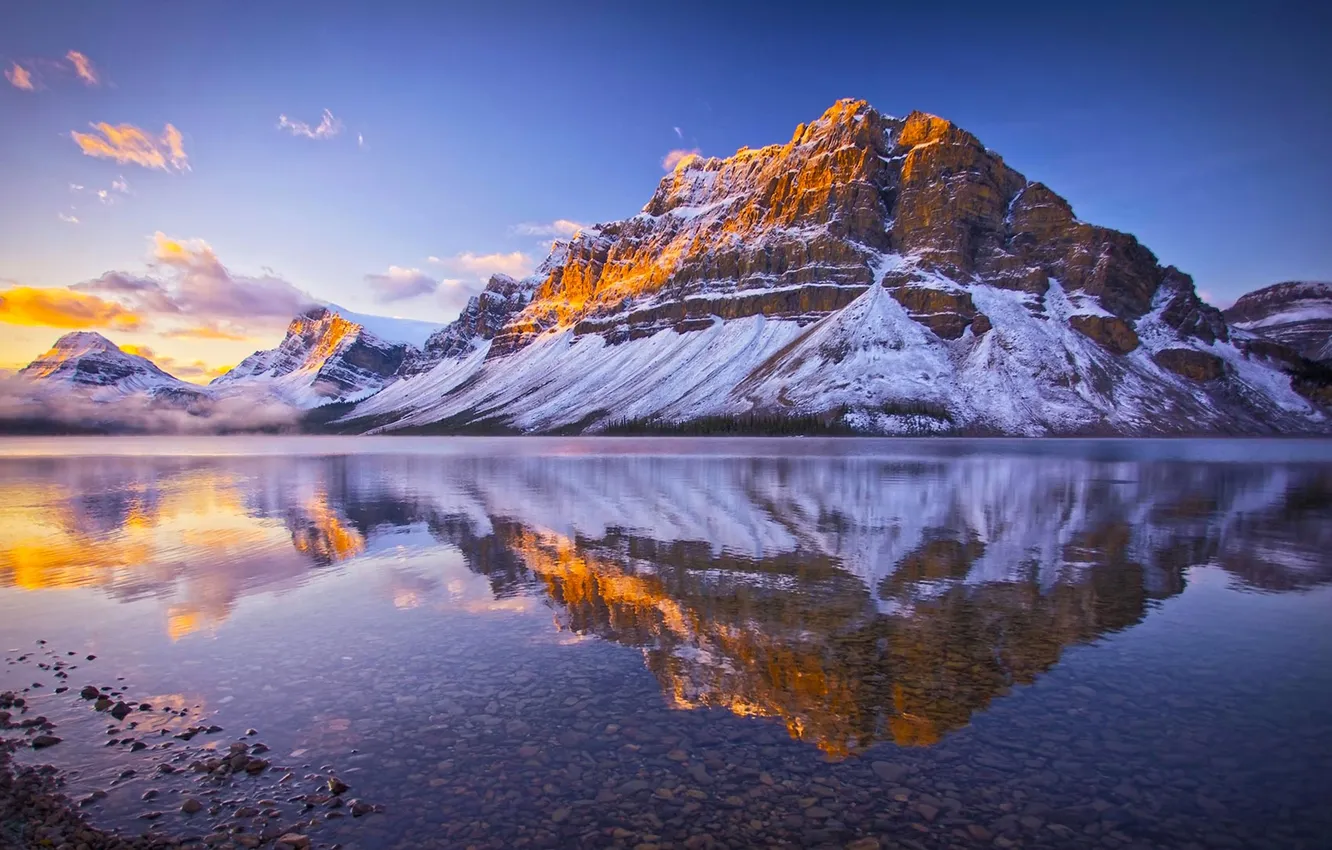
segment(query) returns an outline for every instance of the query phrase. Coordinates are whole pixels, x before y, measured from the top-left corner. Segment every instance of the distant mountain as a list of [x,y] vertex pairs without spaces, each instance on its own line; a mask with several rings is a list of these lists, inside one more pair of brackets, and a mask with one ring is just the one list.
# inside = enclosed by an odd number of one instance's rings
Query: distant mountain
[[239,390],[265,389],[289,404],[308,409],[332,402],[357,401],[377,392],[393,380],[404,362],[419,352],[416,346],[440,328],[438,324],[357,314],[331,305],[312,308],[293,319],[281,344],[273,349],[257,352],[211,383],[210,387],[222,393]]
[[1160,263],[1134,236],[1085,223],[1053,190],[1018,173],[967,131],[930,114],[888,117],[861,101],[843,100],[782,143],[721,158],[687,157],[666,177],[637,216],[588,229],[556,247],[535,274],[520,281],[497,275],[459,317],[398,366],[397,380],[378,393],[354,383],[365,398],[341,423],[349,429],[605,430],[622,424],[669,429],[684,423],[770,422],[814,418],[865,433],[1082,434],[1280,433],[1327,432],[1332,427],[1316,382],[1291,382],[1289,359],[1251,331],[1233,331],[1221,312],[1199,300],[1189,275]]
[[1224,313],[1226,320],[1233,325],[1289,347],[1309,360],[1332,362],[1332,282],[1283,282],[1246,294]]
[[60,337],[51,349],[18,372],[16,377],[32,385],[40,392],[51,394],[67,393],[76,394],[96,402],[112,402],[134,395],[142,395],[171,404],[188,405],[208,395],[204,390],[168,374],[147,358],[125,352],[105,337],[94,332],[73,332]]
[[[60,337],[52,348],[12,376],[0,381],[0,433],[176,433],[282,427],[295,422],[291,413],[249,403],[222,405],[208,390],[175,378],[144,357],[123,351],[101,334],[77,331]],[[239,421],[234,415],[236,406],[245,408]]]

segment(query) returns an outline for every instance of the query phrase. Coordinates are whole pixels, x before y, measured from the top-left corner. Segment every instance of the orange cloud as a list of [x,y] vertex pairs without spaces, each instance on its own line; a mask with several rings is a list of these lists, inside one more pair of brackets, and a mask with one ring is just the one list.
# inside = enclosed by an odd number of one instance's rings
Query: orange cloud
[[286,327],[292,318],[316,302],[306,293],[269,271],[258,277],[233,272],[222,263],[213,248],[205,240],[174,238],[159,231],[152,235],[149,269],[147,275],[113,270],[99,277],[72,285],[70,289],[112,298],[146,316],[168,318],[168,326],[183,328],[176,332],[185,338],[248,341],[256,334],[267,334]]
[[86,155],[112,159],[120,163],[131,163],[154,169],[183,171],[189,170],[188,159],[183,148],[183,140],[179,131],[171,124],[166,124],[162,137],[155,137],[139,128],[128,124],[114,126],[106,123],[91,124],[96,133],[71,132],[71,137]]
[[154,362],[158,367],[179,378],[197,383],[206,383],[231,370],[234,366],[211,366],[201,358],[185,363],[169,355],[156,352],[152,347],[145,345],[125,344],[118,347],[125,353],[146,358]]
[[233,341],[246,341],[251,338],[244,334],[222,328],[216,325],[201,325],[197,326],[171,330],[161,334],[166,337],[178,339],[203,339]]
[[155,261],[174,266],[212,266],[219,263],[212,246],[202,238],[180,239],[171,237],[160,231],[155,231],[153,238],[152,256]]
[[163,357],[158,359],[158,365],[173,375],[184,380],[196,383],[207,383],[231,370],[235,366],[211,366],[202,360],[196,360],[190,363],[183,363],[168,357]]
[[35,87],[32,81],[31,73],[16,63],[13,63],[12,68],[5,71],[5,78],[15,87],[27,91],[33,91]]
[[692,149],[676,149],[669,151],[662,161],[662,168],[669,171],[679,170],[692,160],[701,156],[700,150],[696,148]]
[[83,54],[77,51],[71,50],[66,55],[66,59],[70,61],[73,66],[78,77],[88,85],[95,86],[99,84],[100,80],[90,60]]
[[123,344],[119,346],[120,350],[128,354],[143,357],[152,360],[157,356],[151,347],[145,345]]
[[93,295],[57,288],[46,289],[23,286],[17,286],[0,292],[0,322],[17,325],[50,327],[72,329],[107,328],[130,331],[139,329],[142,323],[141,317],[119,304]]

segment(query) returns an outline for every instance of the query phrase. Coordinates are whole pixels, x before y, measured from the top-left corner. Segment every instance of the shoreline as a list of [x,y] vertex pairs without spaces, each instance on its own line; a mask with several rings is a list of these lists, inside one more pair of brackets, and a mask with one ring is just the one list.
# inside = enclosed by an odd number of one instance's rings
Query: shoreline
[[15,758],[15,751],[24,743],[22,739],[0,738],[0,847],[24,848],[28,847],[83,848],[90,850],[160,850],[204,847],[202,839],[169,837],[150,833],[137,836],[129,836],[95,827],[62,790],[64,783],[62,773],[50,765],[21,765]]

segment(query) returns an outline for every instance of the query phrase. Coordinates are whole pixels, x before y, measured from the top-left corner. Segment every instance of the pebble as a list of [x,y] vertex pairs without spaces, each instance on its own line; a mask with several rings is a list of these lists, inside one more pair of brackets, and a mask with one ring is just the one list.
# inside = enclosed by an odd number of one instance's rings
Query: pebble
[[880,780],[891,783],[898,783],[909,771],[909,767],[905,765],[882,761],[875,761],[870,765],[873,771]]

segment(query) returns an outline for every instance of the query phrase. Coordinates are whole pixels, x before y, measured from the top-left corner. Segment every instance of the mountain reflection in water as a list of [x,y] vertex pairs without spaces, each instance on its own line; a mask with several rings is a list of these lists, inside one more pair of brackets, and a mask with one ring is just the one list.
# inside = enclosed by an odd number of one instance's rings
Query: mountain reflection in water
[[[1242,587],[1266,591],[1297,590],[1332,580],[1332,479],[1325,465],[1133,461],[1020,456],[743,458],[711,456],[382,456],[29,458],[0,460],[6,498],[0,509],[0,586],[27,589],[96,588],[119,600],[161,599],[172,639],[220,627],[247,593],[296,589],[324,569],[409,540],[460,553],[469,570],[486,578],[495,604],[538,600],[554,611],[557,628],[637,648],[674,707],[723,707],[738,714],[780,717],[792,735],[840,756],[888,739],[900,745],[932,745],[1014,685],[1031,683],[1069,647],[1135,625],[1157,601],[1182,592],[1188,568],[1207,564],[1227,571]],[[394,603],[408,608],[438,589],[440,578],[394,567]]]

